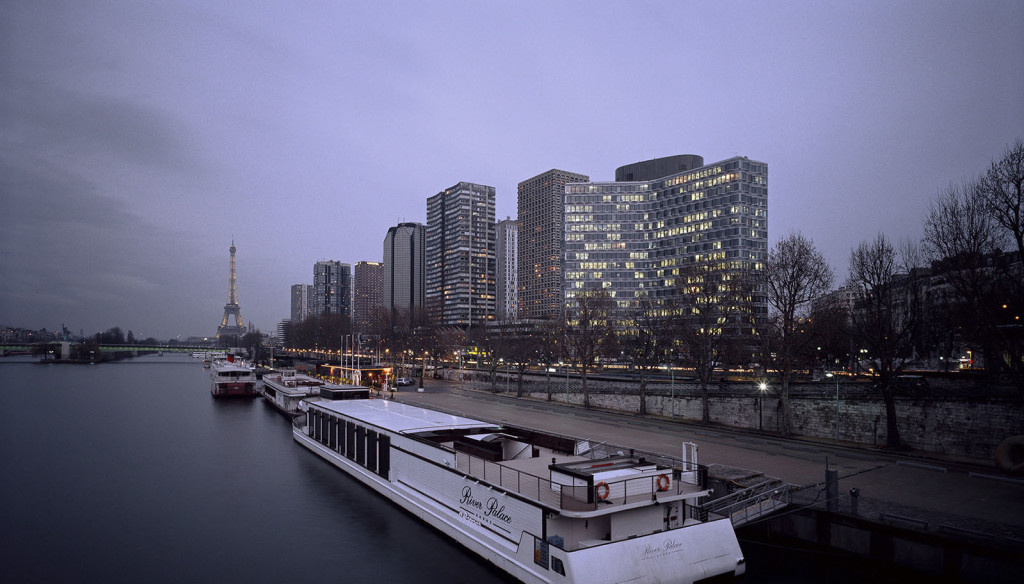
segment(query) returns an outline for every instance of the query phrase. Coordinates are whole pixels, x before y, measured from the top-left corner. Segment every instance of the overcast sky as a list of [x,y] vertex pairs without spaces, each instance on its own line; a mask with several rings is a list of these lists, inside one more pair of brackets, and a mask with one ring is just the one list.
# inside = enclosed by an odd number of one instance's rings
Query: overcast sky
[[462,180],[496,186],[498,218],[516,217],[516,183],[552,168],[581,172],[598,181],[613,180],[615,167],[645,159],[686,153],[701,154],[708,163],[741,154],[769,164],[769,234],[771,243],[796,230],[811,238],[844,279],[851,247],[878,234],[919,239],[924,210],[940,188],[982,171],[1024,132],[1024,2],[1000,2],[685,2],[539,2],[83,1],[8,0],[0,9],[0,325],[95,332],[118,326],[145,338],[214,334],[228,296],[229,245],[235,240],[241,317],[267,332],[289,314],[289,286],[310,282],[317,260],[380,261],[385,230],[400,221],[425,221],[425,199]]

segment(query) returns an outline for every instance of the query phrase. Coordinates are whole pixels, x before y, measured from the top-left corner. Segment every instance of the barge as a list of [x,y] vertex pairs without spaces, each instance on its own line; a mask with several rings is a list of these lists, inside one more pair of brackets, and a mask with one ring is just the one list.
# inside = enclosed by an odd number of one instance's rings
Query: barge
[[331,399],[366,399],[370,397],[368,388],[359,386],[339,385],[328,383],[318,378],[301,373],[291,369],[284,369],[263,375],[261,392],[265,400],[286,415],[293,416],[300,413],[300,402],[305,399],[320,396],[322,392]]
[[211,365],[211,394],[216,397],[235,396],[257,396],[257,377],[255,371],[243,363],[239,363],[232,360],[214,360]]
[[295,441],[523,583],[689,583],[744,574],[745,563],[730,520],[701,509],[699,505],[708,496],[706,468],[695,462],[695,446],[683,449],[685,460],[615,448],[595,448],[587,441],[471,419],[388,400],[336,399],[323,396],[303,401],[292,425]]

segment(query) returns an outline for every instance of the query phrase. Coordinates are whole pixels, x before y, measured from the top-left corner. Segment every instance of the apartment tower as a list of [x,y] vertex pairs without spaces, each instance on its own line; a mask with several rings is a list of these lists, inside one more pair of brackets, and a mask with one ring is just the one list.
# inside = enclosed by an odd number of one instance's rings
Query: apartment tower
[[421,223],[404,222],[388,229],[383,242],[383,275],[382,306],[393,314],[402,312],[407,313],[423,309],[425,300],[424,289],[425,226]]
[[508,218],[497,223],[496,228],[496,279],[497,301],[497,319],[504,321],[516,321],[518,317],[518,226],[518,221]]
[[518,250],[518,315],[520,319],[560,319],[563,313],[563,272],[562,265],[564,245],[564,200],[566,183],[588,182],[589,176],[557,169],[553,169],[519,183],[517,204],[519,227]]
[[461,182],[427,199],[425,294],[427,311],[438,324],[452,326],[478,325],[493,321],[496,315],[495,263],[495,187],[465,182]]

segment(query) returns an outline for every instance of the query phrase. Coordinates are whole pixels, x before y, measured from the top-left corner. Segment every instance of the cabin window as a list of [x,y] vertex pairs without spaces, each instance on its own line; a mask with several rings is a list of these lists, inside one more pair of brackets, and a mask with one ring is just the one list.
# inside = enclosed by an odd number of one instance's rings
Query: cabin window
[[337,445],[335,451],[340,454],[344,454],[345,430],[345,420],[340,418],[337,422]]
[[378,463],[377,474],[385,479],[389,479],[390,461],[390,437],[382,433],[379,437],[379,442]]
[[355,455],[357,464],[361,465],[365,465],[366,459],[366,429],[361,426],[357,426],[355,439],[356,449]]
[[321,415],[319,411],[314,411],[313,418],[314,438],[320,442],[322,436],[321,431],[322,431],[321,424]]
[[320,414],[320,429],[318,438],[322,444],[327,445],[329,440],[328,441],[329,427],[329,417],[325,414]]
[[555,557],[551,557],[551,569],[556,573],[565,576],[565,572],[563,563],[560,558]]
[[350,422],[346,423],[346,435],[345,456],[352,461],[355,457],[355,453],[356,425]]
[[372,430],[367,430],[367,458],[365,467],[372,472],[376,472],[377,468],[377,440],[378,436],[376,432]]
[[333,450],[335,450],[337,446],[337,419],[333,415],[329,419],[329,447]]
[[535,537],[534,562],[545,569],[549,569],[549,545],[547,541]]

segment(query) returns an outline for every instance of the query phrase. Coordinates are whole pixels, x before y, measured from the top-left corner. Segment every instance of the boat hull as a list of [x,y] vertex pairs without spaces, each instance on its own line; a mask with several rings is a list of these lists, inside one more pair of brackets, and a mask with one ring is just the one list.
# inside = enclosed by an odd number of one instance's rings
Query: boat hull
[[415,473],[422,474],[427,463],[420,457],[397,449],[392,451],[389,479],[370,471],[306,434],[300,426],[293,429],[293,437],[300,444],[518,580],[529,583],[570,582],[592,584],[628,582],[649,584],[690,582],[722,574],[742,574],[744,570],[743,556],[729,520],[719,520],[620,541],[595,542],[592,547],[570,551],[562,550],[530,534],[543,534],[545,517],[552,510],[441,465],[428,469],[431,478],[424,482],[411,475],[413,466],[418,465]]

